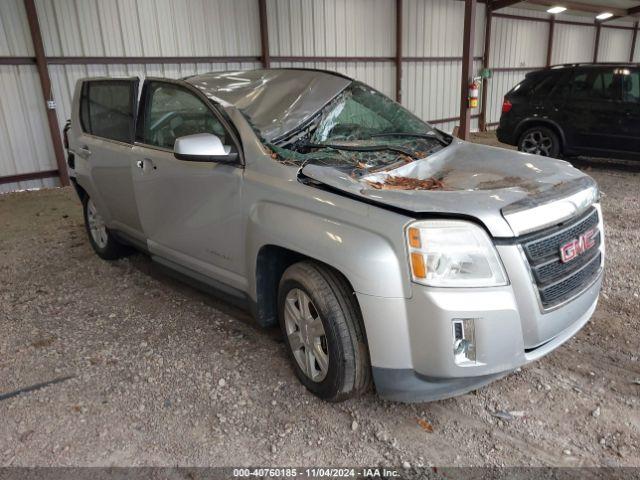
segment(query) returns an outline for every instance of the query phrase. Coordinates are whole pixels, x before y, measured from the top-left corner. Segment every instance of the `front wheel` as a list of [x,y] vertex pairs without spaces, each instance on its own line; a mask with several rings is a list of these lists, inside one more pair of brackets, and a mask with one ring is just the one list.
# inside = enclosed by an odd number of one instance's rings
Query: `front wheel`
[[536,126],[525,131],[520,137],[518,144],[518,149],[523,152],[533,154],[550,157],[558,158],[561,150],[559,137],[555,132],[548,128],[543,126]]
[[126,256],[130,251],[127,247],[118,242],[106,226],[103,218],[92,199],[88,195],[83,198],[83,207],[85,226],[91,245],[95,252],[102,258],[106,260],[114,260]]
[[369,388],[371,379],[368,351],[361,322],[361,315],[353,291],[339,274],[319,264],[304,261],[293,265],[286,270],[280,282],[278,303],[280,325],[285,338],[285,343],[296,374],[305,387],[320,398],[330,401],[342,401]]

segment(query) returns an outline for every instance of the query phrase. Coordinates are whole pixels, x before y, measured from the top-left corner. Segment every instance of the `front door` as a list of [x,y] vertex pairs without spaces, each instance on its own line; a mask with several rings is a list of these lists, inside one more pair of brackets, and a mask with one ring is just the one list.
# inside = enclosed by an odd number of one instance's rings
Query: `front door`
[[640,69],[636,68],[630,69],[621,67],[620,71],[622,78],[622,93],[621,124],[621,134],[620,149],[636,157],[640,157]]
[[219,114],[207,100],[194,91],[178,82],[158,80],[146,80],[143,91],[137,129],[137,141],[133,150],[136,161],[132,167],[136,201],[149,250],[158,260],[178,269],[184,269],[193,276],[202,276],[244,291],[247,284],[244,268],[244,231],[241,211],[243,176],[242,163],[228,164],[206,161],[186,161],[175,158],[173,151],[175,140],[180,137],[200,133],[213,133],[226,145],[238,148]]
[[131,170],[133,164],[132,151],[135,132],[135,116],[139,78],[105,79],[84,81],[82,88],[80,102],[80,122],[82,130],[75,153],[86,160],[94,187],[94,200],[110,228],[124,232],[138,239],[143,237],[141,224],[136,205]]

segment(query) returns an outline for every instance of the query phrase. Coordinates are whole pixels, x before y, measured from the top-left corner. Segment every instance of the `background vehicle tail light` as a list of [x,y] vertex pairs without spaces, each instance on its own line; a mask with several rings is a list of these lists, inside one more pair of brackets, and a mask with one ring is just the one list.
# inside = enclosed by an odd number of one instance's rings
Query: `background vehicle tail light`
[[505,98],[503,102],[502,108],[502,112],[504,113],[508,113],[512,109],[513,105],[512,104],[509,100]]

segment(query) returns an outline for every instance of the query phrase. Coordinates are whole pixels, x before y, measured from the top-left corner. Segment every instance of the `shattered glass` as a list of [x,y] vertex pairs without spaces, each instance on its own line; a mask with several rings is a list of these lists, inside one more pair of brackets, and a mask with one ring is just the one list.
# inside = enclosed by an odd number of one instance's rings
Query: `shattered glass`
[[271,149],[271,157],[282,164],[295,166],[301,181],[339,190],[372,203],[382,204],[411,212],[457,215],[476,218],[496,237],[511,237],[515,235],[501,214],[531,209],[559,198],[570,198],[577,192],[596,189],[593,179],[563,161],[460,141],[433,128],[387,97],[361,83],[340,75],[314,70],[272,69],[197,75],[187,80],[233,115],[243,116],[263,144]]
[[[407,110],[380,93],[358,82],[354,82],[326,106],[308,126],[290,137],[284,146],[268,145],[283,162],[302,165],[312,164],[334,168],[357,179],[376,173],[395,169],[426,157],[439,150],[450,141]],[[386,185],[372,185],[373,188],[394,188],[405,189],[412,183],[406,180]],[[429,188],[441,188],[441,183],[429,181]],[[421,187],[413,182],[416,189]]]

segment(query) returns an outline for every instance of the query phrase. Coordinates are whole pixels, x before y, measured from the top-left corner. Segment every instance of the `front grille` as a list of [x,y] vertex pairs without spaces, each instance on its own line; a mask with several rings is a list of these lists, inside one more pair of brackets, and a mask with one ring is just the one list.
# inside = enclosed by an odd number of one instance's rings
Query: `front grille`
[[521,241],[521,245],[528,261],[537,287],[542,305],[546,309],[559,304],[584,290],[597,276],[601,267],[602,259],[600,248],[602,236],[600,231],[594,239],[595,245],[585,252],[567,263],[562,263],[560,255],[560,247],[598,225],[599,220],[596,208],[592,208],[583,215],[576,219],[569,220],[563,224],[529,235]]

